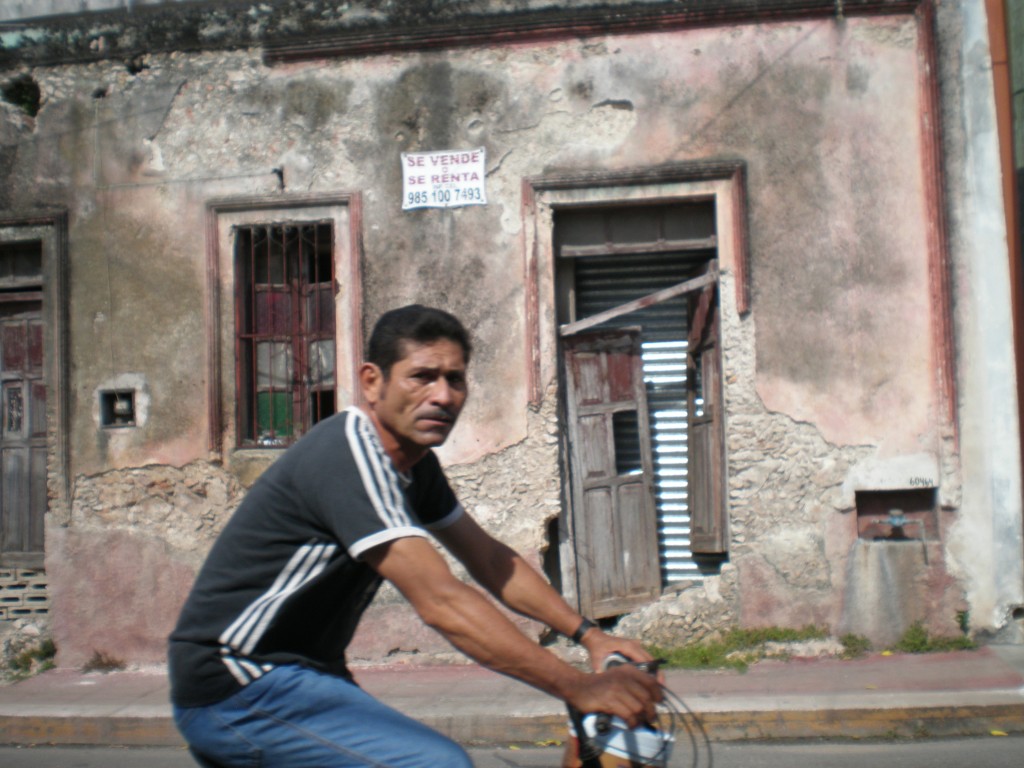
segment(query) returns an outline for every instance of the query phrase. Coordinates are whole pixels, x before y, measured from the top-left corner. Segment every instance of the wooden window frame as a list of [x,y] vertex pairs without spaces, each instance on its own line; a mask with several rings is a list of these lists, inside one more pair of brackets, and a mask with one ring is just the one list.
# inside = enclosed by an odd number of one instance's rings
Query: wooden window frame
[[742,316],[750,311],[749,264],[746,207],[746,165],[741,161],[708,161],[665,165],[654,169],[641,169],[610,173],[583,173],[530,178],[523,181],[524,273],[526,289],[526,332],[529,400],[531,406],[539,406],[543,399],[546,383],[558,378],[558,354],[555,285],[556,263],[553,235],[553,214],[556,209],[592,206],[684,202],[709,198],[715,201],[718,258],[721,272],[731,275],[734,283],[736,312]]
[[209,323],[207,356],[208,360],[209,446],[211,453],[224,458],[253,451],[275,456],[275,449],[249,447],[241,440],[235,404],[239,384],[236,363],[235,307],[236,285],[233,227],[265,224],[329,222],[333,225],[335,302],[335,409],[339,411],[358,400],[357,365],[362,345],[361,239],[358,235],[361,223],[361,197],[357,192],[323,196],[292,196],[280,198],[234,198],[210,201],[206,207],[208,306]]

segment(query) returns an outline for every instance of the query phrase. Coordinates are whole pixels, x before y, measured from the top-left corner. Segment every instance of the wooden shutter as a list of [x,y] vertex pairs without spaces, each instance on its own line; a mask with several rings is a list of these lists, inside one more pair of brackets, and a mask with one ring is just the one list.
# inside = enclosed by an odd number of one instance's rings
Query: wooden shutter
[[688,377],[689,456],[690,460],[689,482],[691,526],[691,550],[698,554],[719,554],[727,551],[727,523],[725,481],[725,463],[720,351],[720,339],[717,283],[703,288],[696,300],[691,303],[690,330],[688,340]]
[[581,611],[596,618],[621,614],[644,604],[660,592],[660,579],[651,444],[641,360],[640,335],[635,329],[584,333],[565,338],[565,350],[573,527],[577,572],[577,592]]

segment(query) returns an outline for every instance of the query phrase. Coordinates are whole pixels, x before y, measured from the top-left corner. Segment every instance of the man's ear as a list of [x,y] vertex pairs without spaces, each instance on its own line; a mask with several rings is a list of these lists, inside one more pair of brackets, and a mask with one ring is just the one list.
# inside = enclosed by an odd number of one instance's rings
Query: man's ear
[[371,406],[380,400],[384,381],[383,371],[376,364],[365,362],[360,367],[358,373],[359,380],[362,393],[365,400]]

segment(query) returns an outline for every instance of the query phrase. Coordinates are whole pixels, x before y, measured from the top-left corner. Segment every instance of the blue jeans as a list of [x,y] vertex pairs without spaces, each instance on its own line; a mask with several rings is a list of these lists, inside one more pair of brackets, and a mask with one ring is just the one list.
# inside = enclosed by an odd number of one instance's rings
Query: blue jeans
[[473,768],[466,751],[445,736],[379,702],[352,682],[297,666],[279,666],[226,700],[206,707],[174,708],[175,720],[199,765],[218,768],[248,767],[257,768],[341,768],[350,766],[388,768]]

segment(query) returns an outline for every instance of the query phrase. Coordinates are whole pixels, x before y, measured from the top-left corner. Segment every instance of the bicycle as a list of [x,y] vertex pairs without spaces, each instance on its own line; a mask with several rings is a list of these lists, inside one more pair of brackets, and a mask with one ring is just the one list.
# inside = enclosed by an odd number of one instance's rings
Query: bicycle
[[[702,764],[712,768],[710,742],[700,720],[681,698],[662,684],[664,699],[658,706],[657,722],[643,723],[632,729],[624,720],[602,713],[583,713],[569,706],[569,736],[561,768],[668,768],[671,755],[684,740],[690,747],[689,767],[699,768]],[[619,654],[612,654],[602,665],[603,671],[622,664],[631,664],[655,676],[664,660],[648,662],[634,662]],[[706,754],[706,760],[702,763],[701,756]]]

